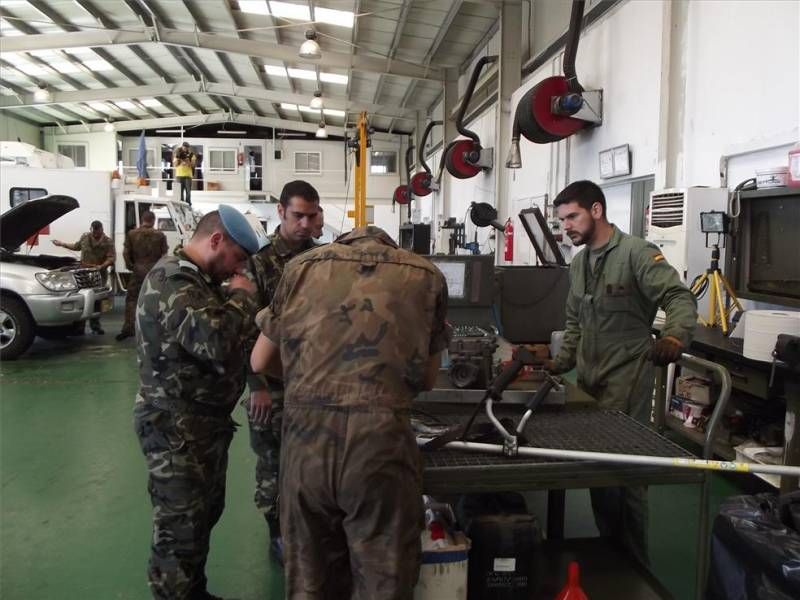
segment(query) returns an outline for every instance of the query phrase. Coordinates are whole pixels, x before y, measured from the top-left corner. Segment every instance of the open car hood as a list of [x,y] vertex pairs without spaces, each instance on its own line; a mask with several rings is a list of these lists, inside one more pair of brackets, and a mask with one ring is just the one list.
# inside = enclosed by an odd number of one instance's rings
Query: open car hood
[[79,207],[78,201],[74,198],[63,195],[52,195],[27,201],[7,211],[0,216],[0,245],[4,249],[12,251],[23,245],[25,241],[43,228],[67,213]]

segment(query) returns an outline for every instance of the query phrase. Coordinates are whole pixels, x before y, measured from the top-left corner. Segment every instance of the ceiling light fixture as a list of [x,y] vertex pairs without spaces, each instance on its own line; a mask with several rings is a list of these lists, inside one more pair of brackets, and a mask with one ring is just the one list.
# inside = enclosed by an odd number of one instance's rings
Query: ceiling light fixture
[[328,137],[324,122],[320,122],[319,127],[315,134],[315,137],[318,138],[324,139]]
[[306,59],[317,60],[321,58],[321,49],[319,44],[316,39],[318,34],[313,30],[307,30],[305,34],[306,40],[300,47],[299,54],[300,57]]
[[229,130],[223,129],[217,131],[217,134],[232,135],[246,135],[248,131],[244,130]]
[[104,126],[104,131],[109,133],[115,131],[115,127],[113,123],[107,120]]
[[45,85],[40,85],[34,92],[33,96],[34,102],[41,103],[47,103],[52,101],[52,95],[49,89]]
[[323,109],[323,103],[322,94],[320,90],[314,91],[314,96],[310,102],[310,107],[316,109]]

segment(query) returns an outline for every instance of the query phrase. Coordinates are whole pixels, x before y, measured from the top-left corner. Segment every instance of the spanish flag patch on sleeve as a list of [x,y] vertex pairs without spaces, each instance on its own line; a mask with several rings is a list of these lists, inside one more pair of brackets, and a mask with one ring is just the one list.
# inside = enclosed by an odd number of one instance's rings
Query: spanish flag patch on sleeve
[[655,262],[659,262],[666,259],[665,258],[664,255],[660,253],[653,255],[653,261]]

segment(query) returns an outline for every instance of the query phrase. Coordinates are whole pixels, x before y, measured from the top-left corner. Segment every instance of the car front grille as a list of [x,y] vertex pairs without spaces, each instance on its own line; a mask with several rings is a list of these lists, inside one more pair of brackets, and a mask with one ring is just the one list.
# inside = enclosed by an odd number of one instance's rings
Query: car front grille
[[103,284],[101,271],[94,269],[76,269],[73,273],[78,286],[80,289],[101,287]]

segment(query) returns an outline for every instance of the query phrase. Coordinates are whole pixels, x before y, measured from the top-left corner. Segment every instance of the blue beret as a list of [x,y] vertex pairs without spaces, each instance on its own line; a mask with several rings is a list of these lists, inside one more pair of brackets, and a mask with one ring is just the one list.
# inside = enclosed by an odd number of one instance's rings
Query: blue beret
[[222,224],[226,232],[232,240],[244,249],[247,253],[252,255],[259,251],[262,245],[258,237],[250,224],[242,213],[231,206],[220,204],[218,210]]

